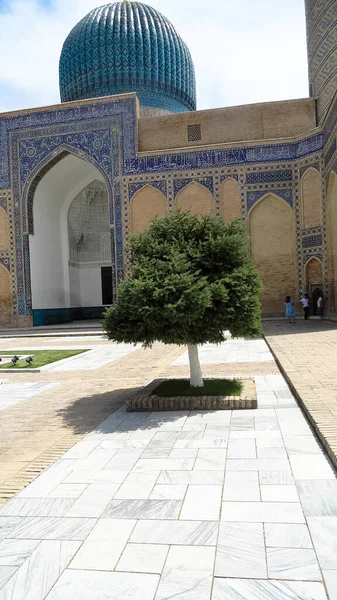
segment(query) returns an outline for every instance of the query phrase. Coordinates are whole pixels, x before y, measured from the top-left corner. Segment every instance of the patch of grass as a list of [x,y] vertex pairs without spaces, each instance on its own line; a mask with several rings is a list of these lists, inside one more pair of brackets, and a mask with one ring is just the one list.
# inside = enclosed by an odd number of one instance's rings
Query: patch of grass
[[159,386],[153,390],[152,394],[162,397],[196,396],[240,396],[243,388],[243,382],[239,380],[219,379],[204,379],[204,388],[194,388],[190,387],[190,382],[186,379],[169,379],[159,384]]
[[75,356],[88,351],[88,350],[77,349],[75,350],[31,350],[9,351],[0,351],[1,356],[30,356],[34,357],[30,367],[26,362],[25,359],[18,361],[15,366],[11,363],[0,363],[0,369],[12,369],[14,370],[19,368],[24,369],[40,368],[41,367],[55,362],[61,360]]

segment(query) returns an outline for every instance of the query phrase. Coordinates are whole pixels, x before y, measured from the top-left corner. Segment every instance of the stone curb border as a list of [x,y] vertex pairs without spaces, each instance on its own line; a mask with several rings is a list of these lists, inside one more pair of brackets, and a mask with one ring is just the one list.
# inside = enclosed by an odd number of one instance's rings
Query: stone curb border
[[[246,397],[230,396],[224,397],[220,396],[178,397],[160,397],[151,393],[160,383],[167,381],[167,377],[162,379],[154,379],[132,398],[126,401],[126,412],[159,411],[190,410],[222,410],[245,409],[256,409],[258,406],[256,397]],[[247,377],[241,379],[249,380]]]
[[269,343],[264,333],[263,336],[266,343],[271,352],[278,367],[281,373],[285,379],[292,393],[296,399],[304,414],[309,424],[314,431],[327,454],[335,469],[337,469],[337,453],[336,449],[332,448],[328,440],[323,431],[324,426],[329,425],[330,421],[328,417],[325,417],[324,422],[320,423],[316,421],[314,417],[311,413],[305,402],[301,397],[281,363],[273,349]]

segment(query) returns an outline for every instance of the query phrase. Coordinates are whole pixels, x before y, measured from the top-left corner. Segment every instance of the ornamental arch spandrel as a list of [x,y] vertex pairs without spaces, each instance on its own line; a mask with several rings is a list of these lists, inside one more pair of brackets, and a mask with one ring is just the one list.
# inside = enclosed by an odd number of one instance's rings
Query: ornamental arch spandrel
[[279,196],[268,193],[253,206],[249,214],[249,222],[250,248],[252,256],[260,274],[263,284],[263,289],[261,297],[263,314],[268,315],[278,315],[284,313],[284,304],[285,296],[290,295],[294,301],[297,295],[296,248],[296,232],[294,212],[290,205]]

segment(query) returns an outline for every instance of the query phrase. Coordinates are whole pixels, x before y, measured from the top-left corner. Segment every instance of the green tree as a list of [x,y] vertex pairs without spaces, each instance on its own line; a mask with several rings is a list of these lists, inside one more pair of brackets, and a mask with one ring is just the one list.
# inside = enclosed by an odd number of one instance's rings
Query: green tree
[[259,294],[261,289],[259,277],[249,255],[245,226],[239,219],[227,224],[217,217],[205,216],[199,218],[188,213],[178,211],[161,219],[154,218],[146,232],[132,236],[129,248],[129,253],[132,266],[132,276],[119,284],[116,303],[105,314],[103,326],[110,340],[128,343],[142,343],[144,347],[150,347],[156,340],[168,344],[188,345],[190,366],[190,384],[194,387],[203,387],[203,382],[198,354],[198,344],[223,342],[226,338],[224,332],[229,331],[233,337],[256,336],[261,333],[261,318]]

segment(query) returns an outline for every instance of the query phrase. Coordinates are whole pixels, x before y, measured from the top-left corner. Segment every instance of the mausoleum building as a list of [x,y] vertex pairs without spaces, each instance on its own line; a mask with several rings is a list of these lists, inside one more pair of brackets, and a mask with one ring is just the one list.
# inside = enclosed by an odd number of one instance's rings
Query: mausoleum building
[[215,214],[227,221],[241,217],[247,225],[251,252],[263,280],[262,306],[264,315],[283,315],[285,295],[291,295],[297,303],[301,293],[310,293],[313,310],[318,296],[323,294],[326,314],[337,314],[337,0],[306,0],[310,94],[309,98],[198,111],[193,61],[187,46],[168,19],[149,6],[139,2],[116,2],[93,10],[78,23],[65,40],[60,59],[60,105],[0,114],[0,327],[25,327],[98,317],[115,298],[117,282],[130,273],[125,251],[130,234],[144,230],[154,215],[163,216],[178,207],[196,214]]

